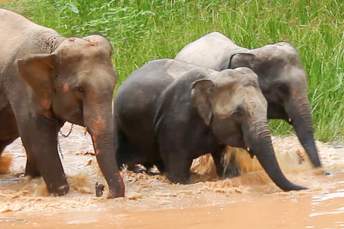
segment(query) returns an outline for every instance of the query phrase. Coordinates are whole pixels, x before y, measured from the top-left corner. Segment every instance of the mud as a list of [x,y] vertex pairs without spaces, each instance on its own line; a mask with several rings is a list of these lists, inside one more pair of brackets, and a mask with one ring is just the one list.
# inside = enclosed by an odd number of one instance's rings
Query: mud
[[[60,137],[61,157],[72,190],[64,197],[50,196],[42,179],[31,179],[22,176],[26,158],[19,139],[6,149],[0,162],[0,221],[0,228],[78,228],[84,227],[111,228],[223,228],[344,228],[344,146],[339,144],[329,144],[317,143],[324,166],[331,175],[325,176],[321,170],[313,170],[297,140],[294,136],[273,139],[275,149],[282,168],[288,178],[294,182],[308,187],[308,190],[297,192],[282,192],[274,185],[262,170],[258,162],[251,159],[244,151],[236,151],[237,159],[240,164],[243,175],[237,178],[221,180],[216,177],[212,160],[208,155],[194,161],[192,183],[188,185],[170,184],[163,175],[136,174],[126,170],[122,172],[126,186],[126,197],[113,200],[106,199],[106,189],[103,197],[95,197],[95,182],[105,184],[97,165],[90,138],[81,127],[75,127],[69,138]],[[62,132],[68,132],[70,124],[66,124]],[[234,153],[230,148],[228,153]]]

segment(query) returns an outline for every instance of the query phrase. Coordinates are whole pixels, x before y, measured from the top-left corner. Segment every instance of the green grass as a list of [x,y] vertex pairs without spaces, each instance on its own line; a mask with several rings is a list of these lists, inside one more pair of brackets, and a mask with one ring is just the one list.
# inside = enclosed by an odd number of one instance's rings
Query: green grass
[[[188,43],[211,31],[218,31],[225,34],[241,46],[252,48],[279,41],[288,41],[298,48],[306,69],[309,75],[309,97],[312,103],[314,126],[317,138],[324,141],[342,139],[344,135],[344,87],[343,83],[344,71],[344,2],[340,0],[325,0],[321,1],[299,0],[249,0],[245,1],[227,0],[200,0],[196,1],[178,0],[114,0],[110,1],[90,0],[21,0],[2,6],[18,11],[40,24],[53,28],[62,34],[68,36],[81,36],[96,32],[107,36],[116,48],[116,53],[114,59],[121,83],[134,70],[149,60],[161,58],[173,57],[180,49]],[[282,122],[274,121],[271,125],[275,134],[288,134],[291,128]]]

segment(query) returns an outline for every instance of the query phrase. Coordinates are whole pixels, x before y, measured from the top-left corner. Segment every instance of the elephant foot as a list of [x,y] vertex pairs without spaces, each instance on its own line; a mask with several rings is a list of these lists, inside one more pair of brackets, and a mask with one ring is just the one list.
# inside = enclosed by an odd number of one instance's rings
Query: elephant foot
[[47,185],[49,193],[50,193],[55,196],[62,196],[68,193],[70,189],[68,184],[66,184],[56,187],[52,185]]
[[[170,161],[164,160],[166,161],[162,161],[164,166],[164,169],[166,169],[166,173],[165,173],[169,181],[173,183],[186,184],[190,183],[190,168],[192,163],[192,159],[189,159],[183,158],[177,154],[172,154],[174,155],[169,155],[170,157],[169,156]],[[182,155],[186,155],[186,153],[182,153]]]
[[149,175],[153,176],[158,175],[164,173],[164,167],[161,161],[157,161],[153,164],[154,163],[145,163],[144,165],[146,169],[146,173]]
[[168,172],[166,175],[169,181],[173,183],[186,184],[190,183],[190,173],[183,173],[183,175],[180,171],[176,171],[174,172]]
[[163,174],[161,172],[156,169],[152,168],[148,170],[147,169],[146,173],[151,176],[152,176]]
[[188,178],[182,177],[178,177],[171,175],[167,175],[168,180],[173,183],[176,184],[186,184],[190,183],[190,179]]
[[240,170],[237,165],[230,164],[232,165],[227,166],[224,171],[224,178],[232,178],[240,176]]
[[158,160],[155,164],[157,168],[161,174],[166,172],[164,164],[161,160],[159,162]]
[[57,177],[49,175],[49,176],[42,174],[43,178],[46,183],[49,194],[50,193],[55,196],[61,196],[66,194],[69,192],[70,188],[66,178],[64,174],[60,176]]
[[135,173],[145,173],[149,175],[156,175],[160,174],[164,172],[164,168],[162,164],[163,163],[157,163],[155,168],[153,163],[143,163],[142,165],[140,164],[136,164],[128,165],[127,169]]
[[145,169],[142,165],[138,164],[133,164],[135,165],[128,165],[127,170],[128,170],[135,173],[142,173],[146,172],[146,167]]

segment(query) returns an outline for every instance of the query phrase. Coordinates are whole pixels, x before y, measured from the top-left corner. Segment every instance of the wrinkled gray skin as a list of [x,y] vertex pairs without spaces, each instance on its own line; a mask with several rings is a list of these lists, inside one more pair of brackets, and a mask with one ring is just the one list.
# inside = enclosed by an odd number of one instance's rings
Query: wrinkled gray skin
[[68,192],[69,188],[57,150],[57,134],[62,125],[66,121],[86,127],[92,138],[98,164],[109,186],[109,197],[118,197],[124,195],[124,186],[115,160],[114,137],[113,125],[112,110],[112,95],[116,80],[116,75],[113,69],[111,58],[112,48],[108,41],[100,36],[90,36],[82,38],[65,38],[58,35],[55,31],[35,24],[21,16],[12,12],[0,9],[0,134],[0,155],[6,146],[20,136],[27,153],[27,161],[25,174],[34,177],[43,176],[49,192],[59,196]]
[[138,163],[148,166],[157,165],[160,171],[165,173],[170,181],[180,183],[186,183],[189,179],[192,160],[210,151],[218,168],[217,173],[222,173],[221,157],[226,145],[230,145],[235,147],[250,148],[250,153],[256,156],[271,179],[284,191],[304,189],[288,181],[282,173],[276,160],[266,119],[267,103],[259,88],[256,74],[247,68],[230,69],[219,72],[205,69],[178,61],[169,59],[150,61],[134,72],[120,87],[115,104],[115,123],[117,123],[118,137],[118,149],[117,154],[119,166],[123,164],[132,165]]
[[321,167],[321,165],[313,134],[311,111],[307,95],[307,78],[296,49],[291,45],[284,42],[263,46],[264,47],[249,50],[238,46],[221,33],[213,32],[202,37],[186,46],[176,55],[175,59],[180,60],[197,65],[204,66],[218,71],[226,69],[241,67],[248,67],[254,71],[258,76],[259,85],[268,103],[268,119],[281,119],[286,121],[292,125],[298,138],[305,150],[314,167]]

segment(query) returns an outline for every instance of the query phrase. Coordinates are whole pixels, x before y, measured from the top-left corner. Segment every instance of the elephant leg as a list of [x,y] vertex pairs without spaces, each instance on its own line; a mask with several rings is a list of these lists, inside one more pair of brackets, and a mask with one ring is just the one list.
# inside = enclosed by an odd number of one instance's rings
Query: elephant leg
[[142,163],[141,162],[138,157],[136,152],[137,152],[132,145],[128,142],[127,138],[123,132],[119,129],[117,131],[117,145],[115,142],[116,158],[117,164],[120,169],[123,169],[123,165],[127,165],[128,170],[136,172],[136,164]]
[[229,178],[231,178],[236,177],[240,175],[240,169],[237,164],[236,161],[236,157],[237,149],[231,148],[232,152],[231,151],[230,157],[227,164],[224,167],[224,177]]
[[41,175],[39,170],[35,159],[34,158],[32,153],[27,152],[27,158],[25,172],[25,176],[29,176],[33,178],[40,177]]
[[167,154],[168,158],[167,160],[163,158],[164,163],[166,166],[166,175],[169,180],[174,183],[176,183],[185,184],[189,182],[190,178],[190,168],[192,163],[192,159],[188,159],[183,155],[187,155],[187,153],[181,153],[175,154],[177,153],[170,153],[172,154]]
[[13,142],[17,137],[14,138],[6,140],[0,140],[0,157],[2,153],[6,147],[7,146]]
[[155,163],[157,167],[160,172],[161,173],[165,173],[165,168],[164,164],[162,160],[157,160],[159,161],[155,161],[157,162]]
[[[39,177],[40,175],[40,173],[38,169],[34,159],[33,160],[33,155],[28,152],[27,153],[27,159],[25,171],[25,175],[27,175],[33,177]],[[7,140],[0,140],[0,156],[7,145],[11,144],[18,136],[17,136]]]
[[218,177],[222,178],[226,177],[224,176],[225,168],[223,162],[223,155],[222,150],[220,151],[216,151],[212,153],[211,154],[215,165],[217,176],[218,174]]
[[38,116],[30,120],[26,120],[23,122],[19,122],[18,126],[20,131],[23,144],[25,149],[28,154],[28,163],[27,172],[33,175],[41,174],[47,185],[48,191],[56,195],[64,195],[69,191],[69,187],[66,178],[57,150],[57,135],[60,125],[54,120],[53,120]]
[[0,142],[0,158],[2,154],[2,153],[7,145],[8,144],[2,144],[4,143]]
[[16,120],[12,110],[10,106],[8,104],[6,107],[0,110],[0,157],[3,151],[4,151],[5,147],[12,143],[13,141],[19,137],[18,128],[17,130]]

